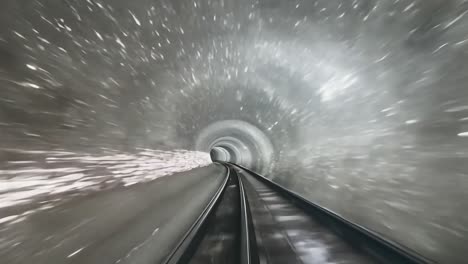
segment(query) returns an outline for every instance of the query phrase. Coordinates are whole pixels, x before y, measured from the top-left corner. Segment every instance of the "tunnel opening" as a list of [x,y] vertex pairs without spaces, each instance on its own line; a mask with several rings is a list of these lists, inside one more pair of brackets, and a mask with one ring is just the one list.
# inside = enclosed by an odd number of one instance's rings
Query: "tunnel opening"
[[212,162],[230,162],[231,160],[231,152],[227,149],[223,147],[213,147],[210,151],[210,155]]
[[200,151],[209,152],[212,161],[230,162],[250,168],[265,174],[273,168],[273,147],[269,139],[260,129],[253,125],[244,121],[238,120],[223,120],[211,124],[203,129],[199,134],[196,141],[196,149]]

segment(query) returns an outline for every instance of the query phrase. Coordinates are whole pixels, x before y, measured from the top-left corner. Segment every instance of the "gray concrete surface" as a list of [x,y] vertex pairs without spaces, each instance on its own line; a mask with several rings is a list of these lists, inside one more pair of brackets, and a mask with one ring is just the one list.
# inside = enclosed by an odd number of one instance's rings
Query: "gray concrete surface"
[[[127,0],[2,0],[0,13],[0,148],[28,150],[60,150],[76,154],[77,160],[85,160],[83,153],[100,153],[104,148],[131,154],[138,146],[155,150],[193,150],[202,131],[223,120],[240,120],[258,128],[272,144],[275,164],[272,176],[279,182],[352,221],[356,222],[441,263],[466,263],[468,236],[468,33],[468,1],[462,0]],[[37,166],[18,159],[18,171],[28,171]],[[240,146],[255,149],[243,135]],[[0,151],[0,167],[8,166],[2,156]],[[33,174],[50,177],[42,170]],[[143,176],[132,172],[130,178]],[[124,200],[115,194],[116,201]],[[6,180],[18,178],[16,174]]]
[[18,223],[0,227],[0,263],[17,264],[29,263],[42,264],[76,263],[97,264],[125,263],[140,264],[159,263],[173,248],[204,208],[225,178],[226,171],[222,165],[214,165],[160,178],[150,183],[136,185],[126,188],[119,188],[75,199],[54,208],[29,215],[27,219]]

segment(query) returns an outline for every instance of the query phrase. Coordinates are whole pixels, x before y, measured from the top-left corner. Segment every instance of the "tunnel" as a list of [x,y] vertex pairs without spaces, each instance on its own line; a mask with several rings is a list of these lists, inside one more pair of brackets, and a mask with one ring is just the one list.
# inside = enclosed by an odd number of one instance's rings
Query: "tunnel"
[[[270,187],[279,192],[286,191],[387,242],[436,263],[465,263],[468,232],[468,62],[468,3],[463,0],[294,0],[3,0],[0,10],[0,258],[10,263],[160,263],[148,252],[170,252],[175,247],[166,241],[182,237],[211,199],[222,184],[227,186],[222,197],[238,197],[227,187],[244,185],[249,207],[254,208],[253,190]],[[225,173],[256,176],[224,180]]]

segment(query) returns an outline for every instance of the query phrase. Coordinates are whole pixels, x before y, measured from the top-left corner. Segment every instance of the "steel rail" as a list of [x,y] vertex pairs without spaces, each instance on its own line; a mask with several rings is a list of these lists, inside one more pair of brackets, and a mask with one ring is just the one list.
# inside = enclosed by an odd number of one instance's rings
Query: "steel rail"
[[285,188],[265,177],[242,166],[231,163],[227,163],[231,166],[236,167],[251,175],[276,191],[282,196],[303,210],[309,215],[343,239],[349,243],[353,247],[366,253],[381,263],[390,264],[421,264],[436,263],[405,247],[404,246],[389,240],[383,237],[379,234],[364,227],[350,221],[340,216],[334,212],[312,202],[295,192]]

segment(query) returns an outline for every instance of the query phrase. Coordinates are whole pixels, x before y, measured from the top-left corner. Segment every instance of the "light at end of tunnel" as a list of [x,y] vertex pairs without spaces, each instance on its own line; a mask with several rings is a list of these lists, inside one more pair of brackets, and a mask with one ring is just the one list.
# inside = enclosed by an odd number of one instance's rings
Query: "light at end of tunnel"
[[241,165],[265,174],[273,167],[272,161],[273,159],[273,147],[269,139],[261,130],[249,123],[239,120],[225,120],[218,121],[209,125],[202,130],[197,137],[196,142],[196,149],[205,152],[209,151],[212,161],[231,162]]
[[212,161],[215,162],[219,161],[224,162],[229,162],[231,159],[231,155],[228,150],[222,147],[213,147],[210,151],[210,156]]

